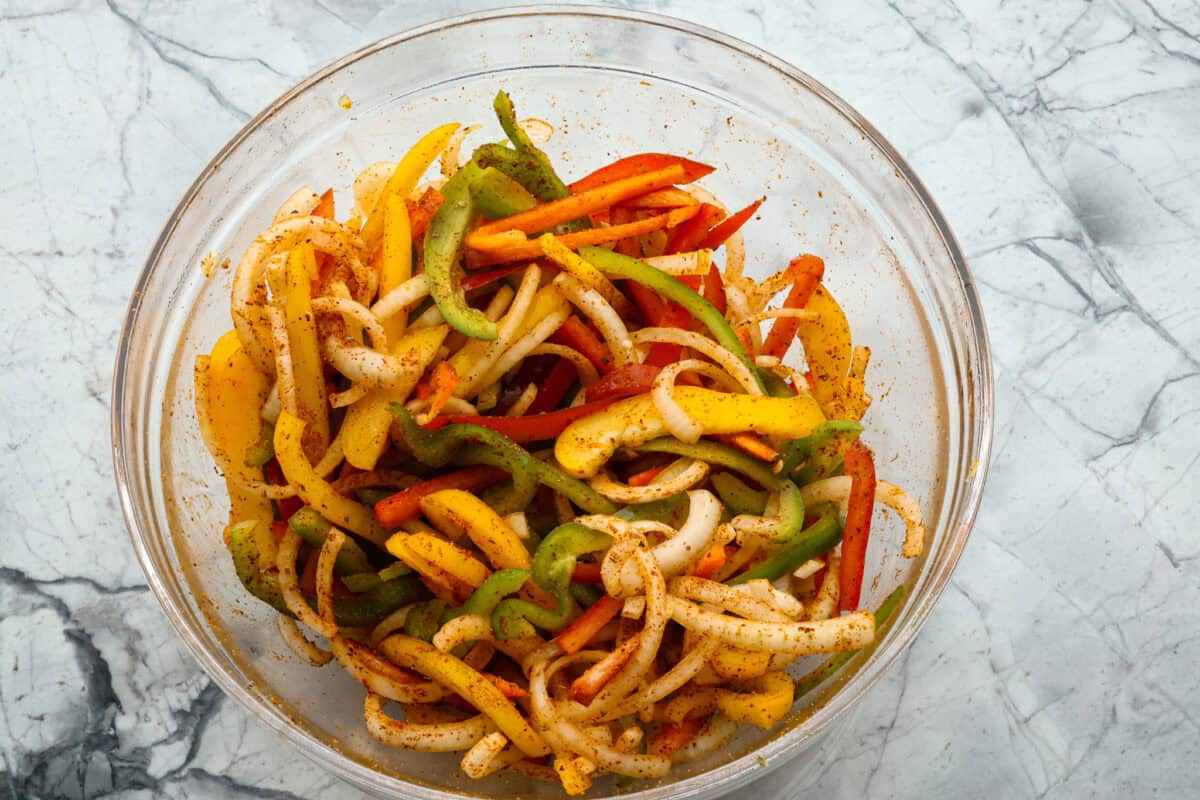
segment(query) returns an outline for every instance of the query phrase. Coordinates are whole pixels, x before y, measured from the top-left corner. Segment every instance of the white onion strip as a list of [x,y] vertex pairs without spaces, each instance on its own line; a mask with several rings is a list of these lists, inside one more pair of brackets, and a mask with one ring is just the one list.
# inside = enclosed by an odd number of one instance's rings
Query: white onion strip
[[402,722],[387,715],[382,709],[383,699],[380,695],[368,691],[364,705],[364,715],[368,731],[377,739],[388,746],[425,752],[449,752],[467,750],[476,742],[490,732],[488,718],[482,714],[457,722],[445,722],[429,724]]
[[318,615],[308,604],[298,584],[296,565],[301,538],[295,531],[287,527],[277,549],[276,565],[279,588],[286,606],[299,621],[326,638],[331,639],[337,634],[337,626]]
[[372,347],[377,350],[385,353],[389,351],[386,331],[375,315],[366,307],[352,300],[338,297],[319,297],[312,300],[313,311],[336,314],[352,319],[364,328],[369,334]]
[[489,641],[493,638],[493,634],[490,622],[486,617],[476,614],[466,614],[450,620],[443,625],[434,636],[431,643],[439,650],[447,653],[462,644],[478,641]]
[[614,367],[618,367],[631,363],[634,359],[633,345],[628,329],[615,309],[598,291],[584,286],[578,279],[565,272],[558,275],[554,282],[571,303],[577,307],[597,328],[612,354]]
[[[919,504],[900,487],[879,479],[876,486],[874,501],[890,508],[904,521],[907,530],[902,548],[902,555],[907,558],[914,558],[922,554],[926,530]],[[823,502],[832,502],[839,505],[843,519],[847,512],[852,481],[850,476],[836,476],[813,482],[801,488],[801,494],[806,507]]]
[[683,372],[699,372],[736,391],[740,388],[737,383],[731,380],[728,374],[710,363],[696,359],[684,359],[666,366],[654,378],[650,393],[656,409],[661,417],[668,432],[681,441],[688,443],[694,443],[700,440],[704,428],[688,415],[674,398],[674,389],[677,376]]
[[297,624],[294,618],[285,614],[278,614],[278,626],[282,639],[293,652],[315,667],[323,666],[332,659],[332,654],[309,641]]
[[336,631],[338,627],[334,615],[332,589],[333,591],[334,571],[336,558],[346,540],[345,534],[337,528],[331,527],[323,543],[318,556],[316,579],[316,591],[319,616]]
[[697,760],[719,749],[735,736],[739,727],[737,722],[719,713],[713,717],[697,736],[693,737],[690,741],[672,755],[671,759],[673,763],[682,763]]
[[269,320],[272,339],[277,390],[280,402],[281,410],[294,416],[298,415],[297,387],[295,377],[293,361],[291,355],[290,342],[283,314],[277,307],[269,306],[263,310]]
[[497,328],[497,338],[490,343],[468,372],[460,377],[460,381],[455,391],[455,396],[466,399],[472,396],[486,385],[481,379],[494,362],[499,358],[515,339],[518,333],[525,325],[525,318],[532,304],[533,298],[540,284],[541,270],[536,264],[530,264],[525,270],[515,296],[505,315],[499,322]]
[[291,217],[310,215],[320,202],[320,195],[310,186],[304,185],[285,200],[278,209],[272,221],[273,226]]
[[709,603],[749,619],[760,621],[788,623],[793,621],[791,617],[738,587],[732,587],[706,579],[693,576],[683,576],[672,579],[668,589],[672,595],[683,599]]
[[414,681],[391,662],[377,654],[374,650],[358,642],[339,635],[330,640],[332,653],[351,676],[366,687],[368,691],[397,702],[426,704],[437,702],[443,698],[445,691],[437,682],[424,680]]
[[864,610],[818,622],[775,623],[741,619],[704,610],[690,602],[676,597],[668,597],[671,617],[682,626],[697,633],[713,637],[725,643],[751,650],[762,650],[800,655],[814,653],[829,653],[860,649],[873,642],[875,629],[873,614]]
[[500,768],[503,763],[493,766],[497,759],[508,743],[508,738],[498,731],[493,731],[480,739],[469,749],[460,762],[460,767],[467,776],[473,779],[483,778]]
[[531,382],[521,393],[516,400],[504,414],[508,417],[520,417],[525,415],[529,408],[536,399],[538,392],[538,387],[536,383]]
[[569,315],[568,309],[562,309],[551,313],[542,319],[511,345],[483,374],[479,379],[480,385],[487,386],[497,381],[535,348],[546,340],[563,324]]
[[599,374],[595,367],[589,359],[577,350],[564,345],[553,343],[543,343],[534,348],[530,353],[531,356],[542,355],[554,355],[563,358],[571,363],[576,368],[580,381],[585,388],[599,380]]
[[704,638],[690,650],[669,670],[653,682],[606,712],[603,718],[609,720],[618,718],[648,708],[677,691],[685,685],[702,670],[720,644],[716,639]]
[[430,293],[430,285],[427,275],[422,273],[407,280],[395,287],[374,303],[370,310],[375,318],[382,321],[399,312],[410,308],[425,298]]
[[641,259],[646,263],[674,276],[705,276],[710,271],[712,250],[708,249],[697,250],[668,255],[648,257]]
[[807,618],[811,621],[818,621],[830,618],[836,611],[838,605],[840,593],[840,548],[836,548],[828,554],[826,571],[816,596],[807,613]]
[[684,466],[677,474],[660,481],[637,487],[618,482],[606,471],[602,471],[589,480],[589,485],[596,491],[608,499],[618,503],[635,504],[659,500],[689,489],[703,481],[708,475],[711,467],[705,462],[684,457],[673,462]]
[[763,390],[759,386],[755,377],[737,356],[711,339],[695,332],[674,328],[651,327],[641,329],[629,335],[635,344],[655,342],[666,342],[687,347],[709,358],[736,379],[738,383],[750,394],[763,395]]
[[[662,573],[666,577],[672,577],[686,571],[711,549],[716,537],[722,509],[722,505],[713,494],[705,490],[688,491],[689,510],[687,519],[676,535],[655,546],[652,551]],[[616,597],[632,596],[643,592],[635,564],[627,562],[621,569],[618,580],[611,586],[607,580],[605,585],[608,592]]]
[[375,647],[384,639],[391,634],[402,629],[406,622],[408,616],[415,604],[410,604],[401,607],[389,614],[372,629],[369,638],[370,644]]
[[340,392],[331,392],[328,396],[329,403],[332,408],[342,408],[353,404],[366,395],[371,389],[363,384],[353,384],[347,389]]

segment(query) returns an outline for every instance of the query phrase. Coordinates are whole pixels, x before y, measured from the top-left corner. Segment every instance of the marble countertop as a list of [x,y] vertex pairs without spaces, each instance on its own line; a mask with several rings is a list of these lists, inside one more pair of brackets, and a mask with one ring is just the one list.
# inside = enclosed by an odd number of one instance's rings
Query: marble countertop
[[[1200,502],[1200,291],[1196,287],[1200,224],[1200,6],[1195,0],[790,2],[638,2],[632,6],[695,19],[761,45],[815,75],[865,113],[910,161],[944,209],[972,262],[991,331],[996,373],[996,454],[981,518],[954,581],[909,653],[865,701],[850,725],[844,750],[813,789],[819,797],[1193,797],[1200,785]],[[0,5],[0,102],[10,121],[0,129],[0,349],[4,478],[0,495],[0,795],[13,798],[361,797],[284,745],[218,691],[178,642],[144,583],[114,498],[108,420],[115,338],[134,279],[161,224],[194,175],[249,115],[320,64],[389,32],[484,4],[374,0],[223,0],[191,5],[120,0],[8,0]],[[786,767],[755,786],[764,799],[794,796]]]

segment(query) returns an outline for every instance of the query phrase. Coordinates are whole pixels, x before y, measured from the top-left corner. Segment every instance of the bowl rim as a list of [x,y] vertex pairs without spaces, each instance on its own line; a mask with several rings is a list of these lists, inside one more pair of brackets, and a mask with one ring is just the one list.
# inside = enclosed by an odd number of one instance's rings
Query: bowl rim
[[797,728],[734,760],[677,782],[620,795],[622,799],[710,796],[717,790],[729,791],[788,762],[785,752],[821,731],[855,705],[909,647],[944,590],[964,550],[978,514],[990,464],[994,433],[994,393],[991,348],[980,300],[964,254],[940,207],[908,163],[872,123],[834,92],[806,72],[752,43],[694,22],[663,14],[588,4],[531,4],[490,9],[442,18],[376,39],[326,64],[292,86],[251,118],[222,146],[185,191],[155,239],[134,286],[119,335],[113,381],[110,427],[117,493],[128,534],[148,584],[175,631],[211,679],[298,752],[343,779],[372,793],[380,791],[379,779],[397,783],[414,795],[435,800],[465,796],[388,775],[348,756],[279,715],[258,713],[263,705],[225,669],[184,621],[184,612],[157,571],[142,531],[124,458],[126,435],[124,421],[131,347],[145,290],[176,228],[200,192],[230,153],[298,96],[330,76],[382,50],[434,33],[496,19],[547,16],[601,17],[664,28],[710,41],[766,64],[827,103],[857,129],[886,157],[925,211],[951,259],[967,313],[967,354],[974,348],[978,363],[973,365],[977,423],[965,432],[962,447],[976,452],[958,523],[951,531],[950,547],[938,573],[934,574],[904,624],[890,631],[888,650],[867,662],[817,712],[817,725],[796,738]]

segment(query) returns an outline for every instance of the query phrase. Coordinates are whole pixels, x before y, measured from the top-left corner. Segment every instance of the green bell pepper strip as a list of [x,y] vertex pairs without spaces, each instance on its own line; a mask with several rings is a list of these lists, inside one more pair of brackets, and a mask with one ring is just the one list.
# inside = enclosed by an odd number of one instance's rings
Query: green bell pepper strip
[[501,126],[525,164],[524,170],[531,182],[524,187],[544,202],[565,198],[571,194],[566,184],[557,175],[545,153],[535,146],[527,134],[518,123],[514,106],[508,94],[502,90],[497,93],[493,107]]
[[575,582],[569,583],[569,590],[577,603],[582,607],[587,608],[594,604],[604,593],[601,589],[594,585]]
[[639,452],[653,452],[674,454],[703,461],[711,465],[720,465],[746,476],[765,489],[780,489],[786,481],[782,476],[773,472],[769,465],[733,447],[708,440],[702,439],[694,443],[686,443],[669,436],[654,439],[634,448]]
[[411,609],[406,618],[403,630],[406,635],[429,642],[441,627],[443,617],[447,608],[447,602],[439,598],[436,598],[416,605]]
[[[794,694],[797,699],[803,696],[831,677],[847,663],[858,651],[849,651],[835,654],[811,672],[796,681]],[[906,588],[902,585],[896,588],[881,604],[874,615],[876,632],[881,630],[906,596]]]
[[[417,460],[432,467],[442,467],[457,457],[461,463],[490,464],[508,470],[513,479],[515,492],[519,497],[532,496],[528,486],[541,484],[566,497],[576,505],[591,513],[614,513],[616,506],[585,483],[538,459],[507,437],[486,427],[470,424],[450,424],[436,431],[427,431],[416,424],[411,415],[402,405],[393,402],[392,410],[401,427],[405,442]],[[496,511],[502,514],[520,510],[529,504],[527,499],[520,507]],[[475,446],[463,447],[467,442],[474,442]]]
[[463,605],[446,613],[442,622],[461,616],[472,614],[489,617],[504,598],[519,591],[531,576],[528,570],[516,568],[506,568],[498,571],[489,576],[468,598]]
[[683,491],[662,499],[624,507],[614,515],[626,521],[651,520],[662,521],[669,517],[684,504],[687,499],[687,494]]
[[785,545],[791,543],[802,531],[804,526],[805,508],[802,494],[798,486],[790,480],[784,480],[778,494],[778,509],[777,516],[773,518],[772,530],[765,535],[772,544]]
[[558,608],[548,609],[521,599],[513,598],[502,601],[494,610],[491,618],[493,629],[498,639],[503,640],[523,637],[534,633],[533,625],[556,633],[567,624],[576,610],[576,602],[569,589],[571,578],[579,556],[605,550],[611,545],[611,536],[576,523],[567,523],[556,528],[545,537],[534,554],[531,573],[534,583],[556,599]]
[[485,216],[493,220],[505,218],[532,209],[538,205],[538,200],[518,182],[494,167],[486,167],[470,185],[470,191],[478,209]]
[[830,444],[839,437],[856,437],[863,429],[860,423],[848,420],[827,420],[816,427],[808,436],[792,440],[783,451],[780,474],[791,475],[806,461],[813,457],[820,449]]
[[632,280],[654,291],[666,299],[682,307],[707,328],[717,342],[731,352],[747,367],[764,393],[768,391],[754,363],[723,314],[699,294],[674,277],[640,260],[595,246],[578,247],[579,255],[608,276]]
[[396,493],[395,489],[376,487],[363,487],[355,490],[355,497],[359,502],[373,507],[379,501]]
[[797,568],[810,559],[824,554],[837,544],[842,534],[842,528],[836,508],[830,508],[824,512],[819,520],[804,530],[786,547],[768,558],[757,566],[726,582],[730,585],[737,585],[758,579],[776,580]]
[[714,490],[725,506],[734,514],[743,514],[760,515],[764,513],[769,494],[768,492],[755,490],[730,473],[726,472],[718,472],[710,476],[710,481]]
[[[373,626],[398,608],[429,595],[416,576],[407,576],[382,583],[371,590],[353,597],[333,598],[334,619],[339,626],[354,627]],[[260,569],[258,552],[253,536],[253,526],[259,523],[249,521],[232,526],[229,531],[230,547],[236,573],[246,589],[256,597],[282,613],[292,615],[283,599],[276,576],[272,573],[265,573]],[[308,604],[316,609],[316,597],[307,597]]]
[[757,368],[758,377],[769,395],[784,398],[793,397],[797,394],[788,383],[771,369],[764,367]]
[[470,190],[470,184],[483,172],[475,162],[468,162],[442,188],[443,202],[431,220],[424,239],[424,270],[429,279],[431,296],[445,320],[458,331],[473,338],[493,340],[498,336],[497,324],[486,317],[483,312],[468,306],[460,278],[460,262],[466,236],[477,217],[477,212]]
[[[312,547],[319,548],[323,546],[332,526],[316,509],[306,506],[295,512],[288,520],[288,526]],[[374,574],[375,568],[370,562],[366,554],[357,542],[348,536],[338,554],[335,563],[335,568],[340,575],[355,575],[363,573]]]

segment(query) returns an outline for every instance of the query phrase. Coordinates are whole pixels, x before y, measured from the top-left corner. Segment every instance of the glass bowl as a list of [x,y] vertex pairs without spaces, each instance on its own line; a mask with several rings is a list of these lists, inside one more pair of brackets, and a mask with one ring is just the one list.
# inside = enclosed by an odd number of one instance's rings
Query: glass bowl
[[[745,730],[721,752],[702,762],[680,766],[669,779],[624,788],[621,796],[659,799],[713,797],[805,753],[810,771],[831,744],[831,727],[893,663],[924,622],[963,550],[980,501],[992,434],[992,383],[986,333],[972,279],[946,221],[909,167],[871,124],[821,84],[777,58],[716,31],[661,16],[578,6],[511,9],[454,18],[383,39],[328,66],[272,103],[225,146],[184,195],[151,252],[132,298],[123,329],[115,375],[112,427],[117,485],[132,540],[148,581],[178,633],[219,686],[286,741],[348,781],[382,796],[440,799],[451,797],[558,797],[561,788],[505,774],[474,783],[459,772],[455,757],[390,750],[369,737],[362,723],[362,688],[336,666],[317,671],[298,661],[280,641],[271,611],[243,592],[221,539],[228,509],[225,491],[195,427],[191,375],[193,359],[230,328],[228,267],[206,276],[199,265],[209,251],[235,260],[298,185],[333,186],[345,210],[354,173],[375,160],[396,159],[419,134],[448,120],[485,123],[473,143],[501,138],[489,108],[498,87],[511,91],[521,115],[547,119],[558,131],[546,148],[565,176],[579,176],[618,155],[654,150],[685,154],[719,167],[703,184],[733,207],[765,194],[770,198],[747,229],[748,271],[760,278],[805,250],[826,258],[828,283],[848,314],[857,341],[873,348],[868,387],[876,400],[864,422],[882,477],[906,486],[924,508],[930,532],[926,554],[912,562],[899,557],[899,522],[877,518],[863,603],[872,608],[898,583],[907,584],[911,596],[879,643],[855,657],[833,682],[803,699],[778,731]],[[605,779],[590,790],[593,797],[617,793],[618,787]]]

